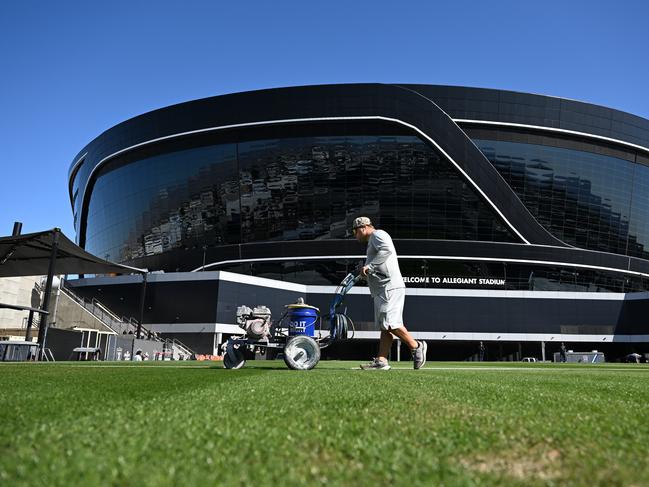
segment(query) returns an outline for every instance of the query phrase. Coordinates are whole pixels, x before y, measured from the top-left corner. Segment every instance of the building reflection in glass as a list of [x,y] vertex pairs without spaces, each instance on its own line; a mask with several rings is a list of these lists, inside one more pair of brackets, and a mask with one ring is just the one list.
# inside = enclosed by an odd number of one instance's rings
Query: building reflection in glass
[[429,146],[414,136],[373,136],[305,137],[255,141],[199,147],[157,155],[121,165],[116,161],[98,176],[89,202],[85,248],[91,252],[114,261],[124,262],[173,250],[265,241],[336,239],[348,237],[351,221],[358,215],[368,215],[396,238],[496,241],[517,241],[488,205],[462,180],[453,166],[441,157]]
[[577,150],[514,142],[474,139],[476,144],[517,194],[535,218],[554,235],[570,245],[586,249],[623,254],[649,259],[649,253],[645,249],[649,243],[649,167],[619,158]]

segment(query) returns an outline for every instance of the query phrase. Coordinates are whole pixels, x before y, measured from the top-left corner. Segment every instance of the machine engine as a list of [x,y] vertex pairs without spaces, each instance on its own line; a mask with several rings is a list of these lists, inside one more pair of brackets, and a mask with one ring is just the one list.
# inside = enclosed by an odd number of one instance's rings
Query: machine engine
[[269,308],[265,306],[258,306],[253,309],[246,306],[239,306],[236,313],[237,323],[246,333],[249,338],[257,340],[262,340],[270,336],[271,318],[271,312]]

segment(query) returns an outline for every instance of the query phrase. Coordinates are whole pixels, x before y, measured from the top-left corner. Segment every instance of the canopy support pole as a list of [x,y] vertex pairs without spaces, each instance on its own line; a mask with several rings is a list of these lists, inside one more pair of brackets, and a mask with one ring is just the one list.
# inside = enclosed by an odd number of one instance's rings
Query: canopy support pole
[[33,322],[34,312],[30,310],[27,324],[25,337],[25,341],[31,341],[31,329]]
[[140,307],[139,320],[137,328],[137,337],[141,339],[141,331],[144,317],[145,305],[145,301],[147,282],[147,273],[142,274],[143,277],[141,289],[140,303]]
[[[59,241],[60,232],[60,228],[54,228],[53,235],[52,246],[48,268],[48,272],[44,294],[42,310],[49,313],[49,307],[53,280]],[[40,352],[40,357],[41,361],[43,358],[47,335],[47,331],[49,323],[49,314],[46,314],[41,317],[41,322],[39,328],[38,341]]]

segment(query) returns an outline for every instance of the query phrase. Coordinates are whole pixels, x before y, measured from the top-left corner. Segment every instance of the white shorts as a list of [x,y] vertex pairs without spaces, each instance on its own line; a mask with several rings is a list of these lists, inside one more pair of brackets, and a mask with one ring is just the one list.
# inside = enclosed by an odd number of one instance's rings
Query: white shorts
[[403,326],[403,311],[405,299],[405,288],[397,288],[381,292],[377,295],[373,296],[374,306],[374,314],[375,324],[382,330],[387,330],[399,328]]

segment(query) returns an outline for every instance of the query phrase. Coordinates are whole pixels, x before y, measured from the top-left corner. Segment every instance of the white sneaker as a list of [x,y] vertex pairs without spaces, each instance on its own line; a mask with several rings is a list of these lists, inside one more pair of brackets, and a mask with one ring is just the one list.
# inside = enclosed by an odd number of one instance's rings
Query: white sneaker
[[360,368],[364,370],[389,370],[392,368],[387,361],[383,361],[378,359],[379,358],[374,358],[372,361],[366,364],[360,364]]
[[412,351],[414,367],[415,371],[423,367],[426,361],[427,347],[427,343],[424,341],[418,341],[418,348]]

